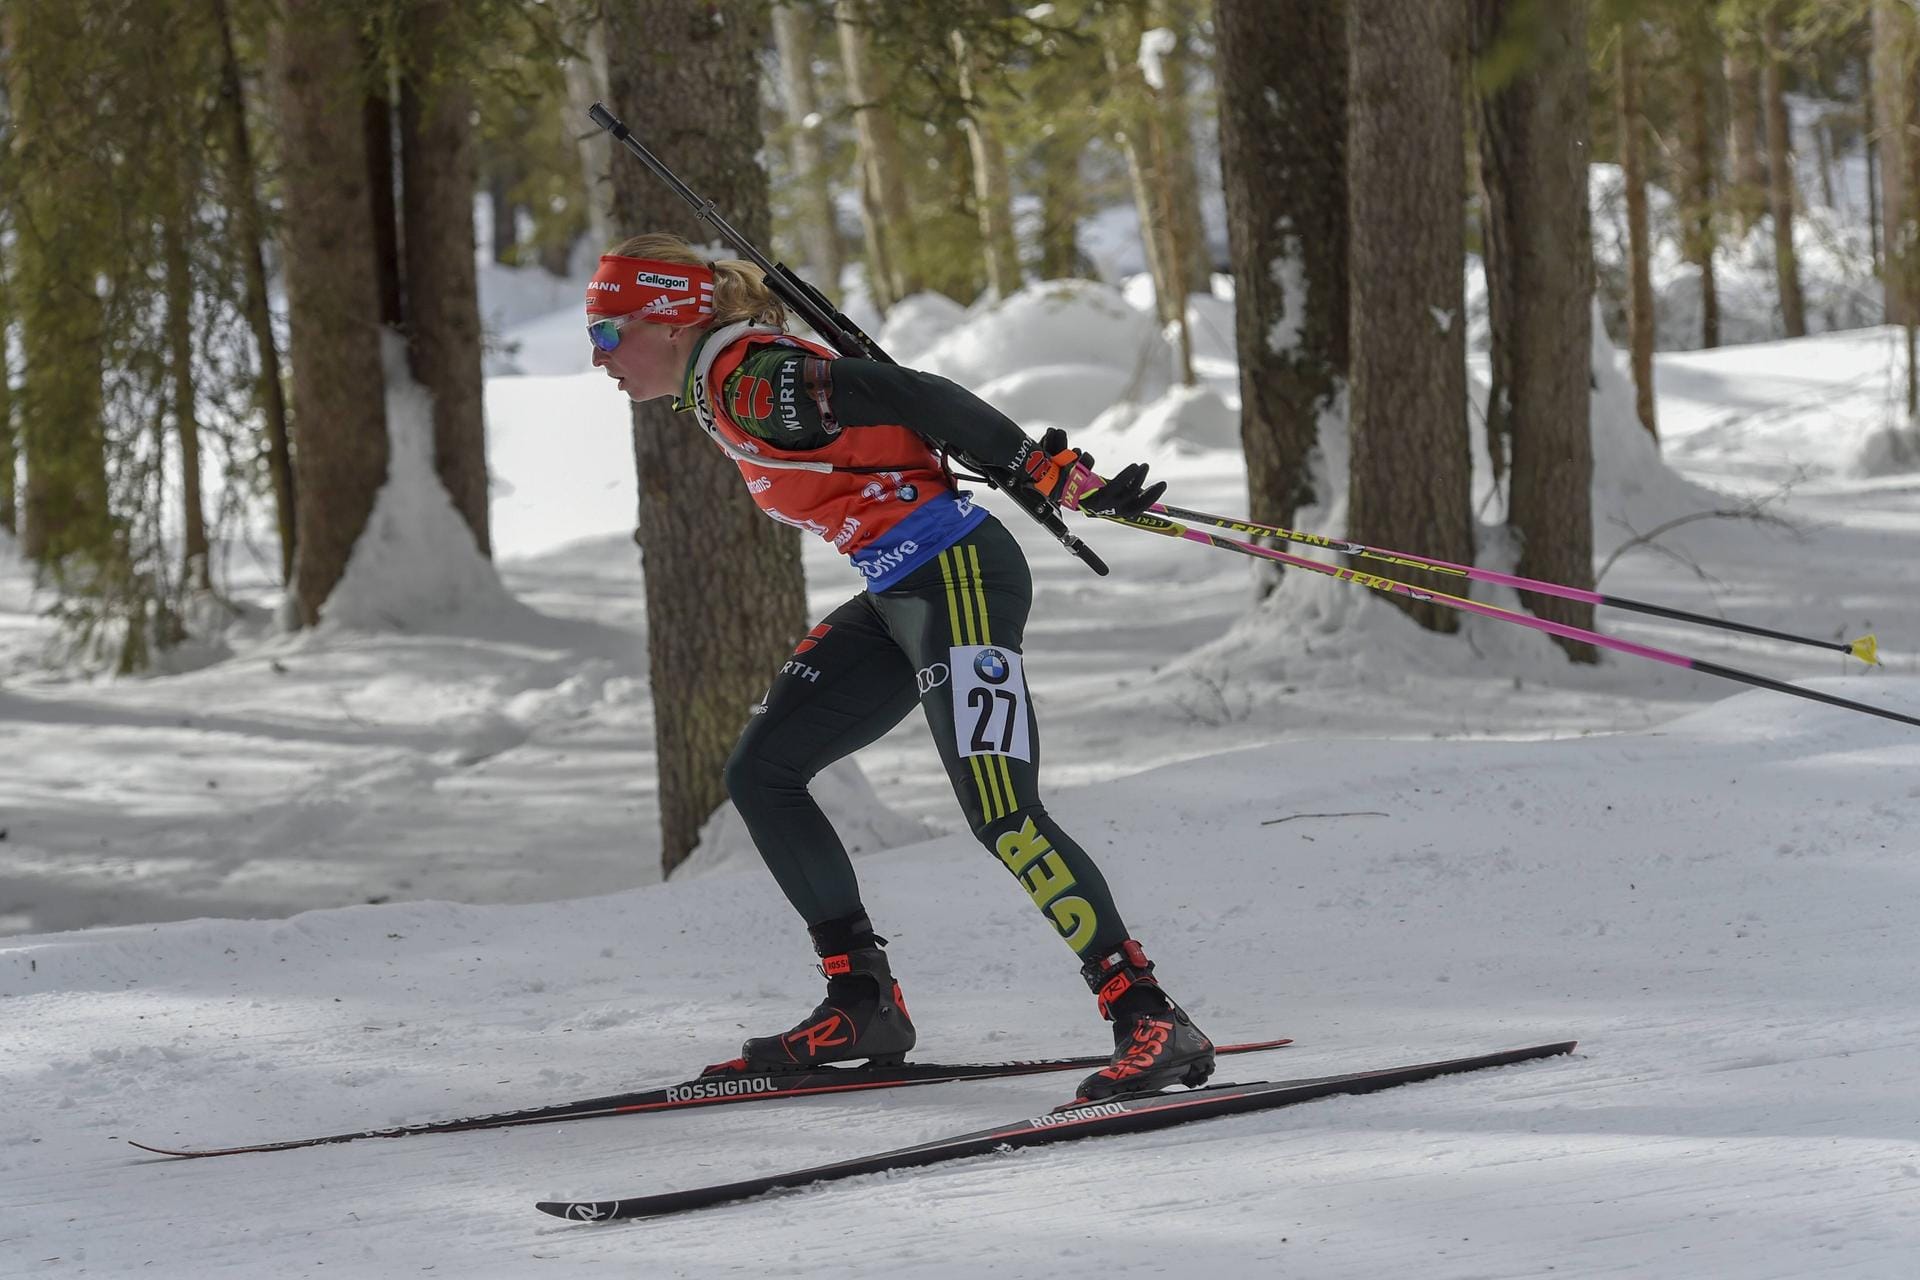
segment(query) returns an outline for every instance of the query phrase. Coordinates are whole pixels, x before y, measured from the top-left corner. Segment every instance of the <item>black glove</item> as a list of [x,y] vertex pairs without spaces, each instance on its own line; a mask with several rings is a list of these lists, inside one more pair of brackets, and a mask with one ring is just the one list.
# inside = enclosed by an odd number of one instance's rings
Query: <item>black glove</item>
[[1148,471],[1146,464],[1136,463],[1127,466],[1099,488],[1080,496],[1078,506],[1080,510],[1096,516],[1134,517],[1146,513],[1165,491],[1166,483],[1162,481],[1143,487]]

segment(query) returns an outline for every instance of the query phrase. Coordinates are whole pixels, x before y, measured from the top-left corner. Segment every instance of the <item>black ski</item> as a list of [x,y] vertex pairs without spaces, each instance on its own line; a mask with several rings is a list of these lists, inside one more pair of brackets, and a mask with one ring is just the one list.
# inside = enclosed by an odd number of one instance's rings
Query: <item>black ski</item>
[[1431,1063],[1302,1080],[1213,1085],[1205,1088],[1068,1106],[1049,1113],[974,1132],[835,1163],[724,1184],[606,1201],[540,1202],[536,1207],[553,1216],[589,1222],[663,1216],[757,1196],[771,1191],[954,1160],[1016,1148],[1111,1135],[1135,1133],[1217,1117],[1292,1105],[1337,1094],[1363,1094],[1433,1078],[1569,1053],[1576,1042],[1564,1042]]
[[[167,1157],[192,1158],[279,1151],[376,1138],[390,1138],[491,1129],[757,1101],[1098,1068],[1110,1060],[1105,1054],[995,1063],[957,1064],[909,1063],[891,1067],[821,1067],[792,1075],[748,1071],[736,1060],[679,1084],[553,1105],[401,1126],[222,1148],[171,1149],[133,1141],[131,1146]],[[1217,1055],[1243,1054],[1279,1048],[1293,1042],[1283,1038],[1216,1047]]]

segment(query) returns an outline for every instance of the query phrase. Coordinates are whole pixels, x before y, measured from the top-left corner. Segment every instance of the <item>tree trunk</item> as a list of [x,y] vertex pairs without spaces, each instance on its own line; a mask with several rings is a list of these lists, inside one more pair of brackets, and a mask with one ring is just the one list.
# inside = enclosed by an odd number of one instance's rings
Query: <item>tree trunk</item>
[[113,233],[114,193],[107,184],[108,167],[93,144],[91,117],[70,107],[106,90],[106,74],[91,56],[64,56],[96,44],[82,26],[84,10],[44,2],[11,4],[0,12],[7,54],[4,67],[11,120],[14,298],[24,369],[18,407],[26,489],[19,513],[21,550],[33,560],[85,576],[112,569],[116,560],[113,519],[109,508],[102,409],[103,310],[96,288],[99,242]]
[[1865,90],[1864,112],[1865,118],[1864,147],[1865,152],[1871,257],[1874,270],[1884,280],[1885,262],[1882,229],[1882,212],[1880,196],[1879,132],[1880,122],[1879,92],[1871,50],[1862,60],[1862,73]]
[[1629,235],[1630,279],[1628,317],[1630,359],[1636,393],[1636,414],[1648,433],[1658,439],[1652,360],[1655,330],[1654,305],[1650,272],[1651,242],[1648,209],[1643,115],[1640,104],[1639,30],[1631,20],[1618,27],[1615,63],[1619,142],[1626,194]]
[[1777,280],[1784,331],[1788,338],[1803,337],[1807,333],[1802,294],[1793,241],[1795,185],[1788,117],[1784,97],[1785,49],[1778,7],[1767,10],[1763,27],[1765,58],[1763,78],[1769,170],[1769,204],[1773,222]]
[[1153,157],[1149,195],[1156,202],[1164,235],[1160,259],[1166,276],[1162,293],[1171,307],[1177,346],[1177,369],[1182,385],[1195,386],[1191,322],[1188,313],[1189,282],[1187,268],[1189,254],[1170,157],[1170,146],[1163,115],[1157,110],[1150,113],[1147,126],[1150,153]]
[[1909,162],[1913,154],[1920,94],[1914,92],[1914,21],[1912,11],[1900,0],[1874,0],[1872,15],[1873,104],[1877,127],[1884,265],[1882,278],[1887,323],[1905,323],[1915,316],[1909,301],[1913,261],[1914,228],[1909,219]]
[[[362,102],[364,150],[367,172],[363,190],[368,192],[381,323],[397,330],[405,321],[403,276],[396,200],[392,102],[385,89],[369,91]],[[370,56],[368,42],[361,43],[362,56]]]
[[991,110],[978,93],[976,58],[964,33],[956,29],[949,34],[956,61],[959,91],[965,112],[961,121],[968,140],[973,186],[989,290],[995,298],[1008,296],[1020,287],[1021,273],[1013,224],[1010,187],[1004,146],[994,126]]
[[[12,383],[12,364],[8,343],[0,336],[0,529],[10,534],[18,534],[17,481],[18,454]],[[8,263],[0,258],[0,335],[12,332],[14,319],[8,278]],[[11,181],[5,147],[0,147],[0,185],[10,189]],[[4,208],[5,201],[0,200],[0,208]]]
[[282,582],[291,586],[296,547],[296,502],[285,391],[278,348],[272,327],[263,249],[264,233],[259,208],[250,135],[247,124],[241,77],[226,0],[212,0],[221,40],[220,113],[228,135],[228,197],[232,202],[243,243],[240,250],[245,272],[245,309],[260,365],[256,395],[265,415],[266,458],[273,491],[280,546]]
[[1148,269],[1154,284],[1158,315],[1163,325],[1174,326],[1180,379],[1186,386],[1194,383],[1186,303],[1190,283],[1173,190],[1174,179],[1163,107],[1155,90],[1148,84],[1139,64],[1139,49],[1145,25],[1145,0],[1107,0],[1101,31],[1107,69],[1123,102],[1123,124],[1117,135],[1129,172]]
[[1715,348],[1720,344],[1719,303],[1714,261],[1717,243],[1714,221],[1716,157],[1712,105],[1712,82],[1722,64],[1717,33],[1707,10],[1701,9],[1690,14],[1680,34],[1685,95],[1682,107],[1682,174],[1684,189],[1685,256],[1700,272],[1701,304],[1701,343],[1704,348]]
[[1815,123],[1812,131],[1816,146],[1818,171],[1821,186],[1822,202],[1825,208],[1832,209],[1836,207],[1836,196],[1833,175],[1833,133],[1831,124],[1824,118]]
[[1156,91],[1161,110],[1175,232],[1181,249],[1180,262],[1185,294],[1210,292],[1213,264],[1206,245],[1201,199],[1202,186],[1193,143],[1192,105],[1188,80],[1189,23],[1178,7],[1167,0],[1152,0],[1149,17],[1158,27],[1174,32],[1175,46],[1160,59],[1164,81]]
[[388,471],[389,445],[385,419],[380,341],[382,301],[377,276],[359,45],[352,14],[326,0],[285,0],[285,21],[271,36],[271,75],[283,155],[285,275],[292,331],[293,401],[299,507],[293,587],[299,622],[310,627],[321,620],[323,605],[342,575]]
[[[14,310],[11,294],[12,255],[0,253],[0,530],[12,535],[19,532],[17,498],[18,449],[12,381],[13,367],[9,337],[14,329]],[[13,157],[11,143],[0,142],[0,226],[11,227],[15,219],[12,208],[17,181],[13,172]],[[0,68],[9,62],[10,21],[0,15]],[[11,136],[12,125],[5,92],[0,92],[0,126]],[[6,82],[0,79],[0,90]]]
[[450,0],[415,0],[406,17],[407,74],[400,87],[400,135],[403,176],[406,329],[411,370],[433,401],[433,455],[436,472],[484,556],[491,557],[480,325],[477,291],[472,201],[476,183],[470,123],[472,96],[461,71],[442,52],[460,15]]
[[1724,62],[1729,98],[1728,142],[1732,185],[1730,205],[1735,215],[1740,236],[1744,237],[1766,211],[1766,176],[1759,145],[1759,124],[1761,116],[1755,71],[1750,53],[1751,37],[1742,33],[1729,45]]
[[1080,131],[1059,130],[1055,136],[1038,140],[1029,155],[1036,169],[1040,207],[1039,251],[1039,278],[1046,280],[1073,277],[1082,274],[1084,258],[1078,239],[1078,225],[1087,212],[1088,200],[1079,169],[1086,139]]
[[892,286],[895,277],[886,236],[886,219],[872,171],[862,161],[858,166],[859,199],[862,218],[863,242],[866,252],[868,290],[875,307],[884,315],[899,299]]
[[[185,583],[191,590],[209,589],[209,549],[203,501],[196,383],[193,371],[192,315],[193,287],[188,245],[191,232],[189,206],[183,198],[161,227],[166,274],[166,325],[174,423],[182,464],[181,517],[184,534]],[[194,188],[183,173],[181,195],[186,197]]]
[[[1525,65],[1510,81],[1479,96],[1480,154],[1487,209],[1486,261],[1493,349],[1507,371],[1504,404],[1488,405],[1489,438],[1499,429],[1511,442],[1511,481],[1507,520],[1522,548],[1517,573],[1587,589],[1593,584],[1590,403],[1591,329],[1591,243],[1586,174],[1588,95],[1586,0],[1564,0],[1539,12]],[[1526,7],[1525,0],[1474,0],[1474,26],[1480,51],[1495,46]],[[1591,630],[1593,606],[1557,597],[1522,593],[1522,603],[1540,617]],[[1597,663],[1599,653],[1591,644],[1555,638],[1574,662]]]
[[[723,766],[751,710],[807,625],[797,531],[770,521],[751,503],[736,467],[687,419],[658,400],[634,408],[634,441],[639,480],[639,532],[647,597],[650,671],[655,706],[663,869],[670,872],[691,852],[702,824],[725,799]],[[755,31],[747,23],[715,23],[701,0],[637,0],[610,10],[608,26],[610,87],[614,102],[650,102],[646,143],[696,191],[713,200],[745,237],[764,245],[770,220],[766,177],[753,158],[762,141],[755,78],[740,71],[755,64]],[[678,197],[637,163],[614,168],[616,220],[626,229],[675,231],[701,243],[713,236]]]
[[[1465,15],[1453,5],[1408,5],[1402,0],[1351,0],[1348,6],[1349,82],[1348,182],[1350,243],[1351,469],[1349,537],[1462,563],[1473,561],[1464,347],[1463,244]],[[1430,631],[1457,631],[1456,612],[1397,594],[1388,597]],[[1415,585],[1438,586],[1427,574],[1399,575]]]
[[[596,254],[609,250],[618,239],[611,214],[611,164],[618,148],[610,146],[605,135],[594,129],[582,129],[576,133],[582,185],[587,202],[588,232]],[[563,67],[572,121],[584,121],[593,102],[608,98],[605,43],[601,24],[591,24],[582,43],[582,58],[568,58]]]
[[795,4],[778,4],[772,9],[773,29],[779,58],[790,147],[790,161],[796,182],[795,207],[797,229],[809,275],[828,293],[837,293],[843,262],[813,71],[812,24]]
[[1289,528],[1299,508],[1319,501],[1310,467],[1322,417],[1338,404],[1348,364],[1347,51],[1344,2],[1292,7],[1281,20],[1262,0],[1217,0],[1215,12],[1222,159],[1230,256],[1235,287],[1235,333],[1242,404],[1241,435],[1247,463],[1250,519]]
[[[496,172],[488,176],[487,192],[490,215],[490,256],[496,264],[513,265],[517,257],[517,234],[514,222],[513,206],[509,197],[510,183],[504,174]],[[606,242],[603,237],[595,236],[595,244],[604,248]]]
[[1880,124],[1886,264],[1883,277],[1889,322],[1904,325],[1907,372],[1906,405],[1910,422],[1920,410],[1920,350],[1916,343],[1915,325],[1920,322],[1920,183],[1914,180],[1920,172],[1920,22],[1912,8],[1895,0],[1876,0],[1872,15],[1875,110]]
[[883,105],[881,81],[873,65],[868,27],[875,19],[867,0],[835,0],[834,10],[850,105],[854,109],[858,147],[863,174],[863,211],[870,254],[869,271],[875,297],[886,306],[923,288],[913,235],[912,216],[899,140],[893,120]]

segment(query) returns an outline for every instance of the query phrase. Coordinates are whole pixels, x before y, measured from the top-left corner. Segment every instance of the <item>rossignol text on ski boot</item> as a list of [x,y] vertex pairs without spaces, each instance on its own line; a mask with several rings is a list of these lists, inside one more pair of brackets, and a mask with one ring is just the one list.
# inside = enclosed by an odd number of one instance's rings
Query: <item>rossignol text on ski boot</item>
[[1093,958],[1083,965],[1082,974],[1097,997],[1100,1013],[1114,1024],[1115,1050],[1109,1065],[1082,1080],[1077,1097],[1088,1102],[1128,1094],[1155,1092],[1177,1083],[1197,1088],[1212,1074],[1215,1059],[1213,1042],[1195,1027],[1188,1015],[1163,993],[1139,942],[1129,939],[1109,954]]
[[867,944],[822,957],[820,969],[829,982],[826,998],[807,1019],[783,1034],[746,1039],[742,1049],[742,1066],[749,1070],[796,1071],[828,1063],[866,1059],[873,1066],[897,1066],[916,1043],[916,1034],[895,978],[877,937]]

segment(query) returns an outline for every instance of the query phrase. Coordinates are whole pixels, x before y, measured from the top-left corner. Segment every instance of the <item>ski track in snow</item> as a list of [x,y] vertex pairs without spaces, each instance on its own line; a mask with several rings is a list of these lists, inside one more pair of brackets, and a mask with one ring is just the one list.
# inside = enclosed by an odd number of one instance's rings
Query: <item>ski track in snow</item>
[[[774,1196],[673,1219],[589,1228],[541,1217],[534,1200],[629,1195],[825,1162],[1033,1115],[1064,1098],[1072,1077],[1043,1077],[186,1162],[147,1157],[122,1139],[208,1146],[500,1110],[679,1080],[806,1007],[815,992],[804,935],[764,873],[731,863],[657,887],[642,600],[624,520],[633,500],[619,409],[595,383],[533,375],[489,382],[503,575],[518,605],[392,632],[249,640],[218,665],[154,680],[84,683],[32,674],[24,657],[45,633],[17,565],[0,546],[0,933],[0,1276],[119,1275],[999,1275],[1908,1277],[1920,1252],[1920,1112],[1913,1089],[1920,737],[1906,727],[1625,659],[1575,671],[1544,641],[1487,623],[1436,646],[1355,589],[1298,580],[1255,613],[1241,560],[1097,525],[1086,532],[1116,569],[1099,581],[1011,517],[1035,564],[1038,599],[1028,658],[1045,728],[1050,807],[1097,857],[1173,992],[1217,1038],[1296,1035],[1295,1047],[1223,1063],[1216,1080],[1320,1075],[1577,1037],[1576,1056],[1129,1138],[1063,1145]],[[1602,588],[1840,638],[1880,631],[1887,670],[1650,619],[1602,615],[1611,632],[1920,714],[1920,484],[1853,475],[1887,334],[1875,331],[1661,359],[1665,448],[1691,481],[1746,494],[1801,476],[1779,508],[1800,534],[1723,520],[1676,529],[1658,551],[1630,551]],[[1096,1050],[1104,1038],[1069,956],[960,826],[923,725],[914,717],[859,759],[887,803],[950,834],[860,863],[930,1059],[975,1060]],[[1245,505],[1231,454],[1179,445],[1179,430],[1217,410],[1196,399],[1088,428],[1103,457],[1149,456],[1187,504],[1231,513]],[[815,615],[858,586],[821,546],[806,552]],[[1621,505],[1643,533],[1672,491],[1630,474]],[[1004,388],[1035,421],[1056,389],[1040,378]],[[1202,342],[1209,388],[1230,397],[1232,371]]]

